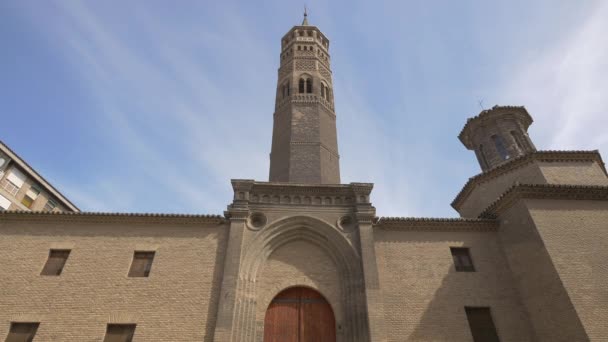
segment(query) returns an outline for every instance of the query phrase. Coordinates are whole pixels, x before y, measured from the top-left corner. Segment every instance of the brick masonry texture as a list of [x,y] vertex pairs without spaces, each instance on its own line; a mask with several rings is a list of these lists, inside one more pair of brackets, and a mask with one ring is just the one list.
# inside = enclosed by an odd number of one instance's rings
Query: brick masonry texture
[[584,328],[591,340],[600,341],[608,339],[608,267],[606,263],[608,259],[608,250],[605,245],[608,240],[608,202],[584,201],[530,200],[525,202],[554,266]]
[[[384,310],[388,341],[471,341],[472,339],[464,309],[465,306],[487,306],[491,308],[492,316],[502,341],[534,341],[533,335],[523,307],[519,300],[518,294],[508,265],[495,232],[444,232],[392,231],[376,230],[374,235],[380,282],[380,287],[384,297]],[[477,272],[455,272],[450,247],[468,247]]]
[[[3,261],[0,271],[1,286],[0,336],[7,336],[10,321],[36,321],[41,323],[35,341],[103,341],[107,323],[137,323],[136,341],[212,341],[225,243],[225,227],[176,226],[168,225],[146,225],[51,223],[15,223],[1,222],[0,257]],[[156,253],[149,278],[129,278],[127,275],[135,250],[152,250]],[[61,276],[41,276],[40,273],[51,248],[72,249]]]

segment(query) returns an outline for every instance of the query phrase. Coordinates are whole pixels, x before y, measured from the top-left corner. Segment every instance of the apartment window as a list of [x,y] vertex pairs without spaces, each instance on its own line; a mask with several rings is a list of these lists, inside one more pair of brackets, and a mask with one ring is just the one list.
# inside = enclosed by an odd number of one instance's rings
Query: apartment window
[[52,211],[57,207],[57,203],[54,201],[50,199],[49,199],[45,205],[43,209],[43,211]]
[[71,250],[60,250],[50,249],[49,257],[40,275],[55,276],[59,276],[61,273],[67,260]]
[[128,275],[130,277],[148,277],[151,270],[152,263],[154,258],[155,252],[145,252],[139,251],[134,253],[133,261]]
[[1,184],[2,188],[6,190],[9,193],[14,196],[18,193],[19,189],[19,187],[9,180],[8,179],[4,179]]
[[1,195],[0,196],[0,211],[7,210],[8,210],[11,204],[11,201],[5,197]]
[[131,342],[133,338],[136,326],[135,324],[108,324],[105,337],[103,342]]
[[475,271],[470,254],[469,248],[455,247],[451,247],[450,249],[453,257],[455,268],[457,272],[473,272]]
[[465,307],[467,317],[474,342],[500,342],[497,333],[491,314],[489,307]]
[[22,204],[28,208],[32,208],[31,207],[33,203],[39,195],[40,194],[40,190],[33,186],[28,189],[21,202]]
[[3,188],[12,195],[15,196],[24,183],[26,178],[25,175],[15,168],[13,166],[8,172],[7,176],[2,182],[2,188]]
[[10,324],[10,329],[5,342],[29,342],[33,341],[35,335],[39,325],[39,323],[30,323],[14,322]]

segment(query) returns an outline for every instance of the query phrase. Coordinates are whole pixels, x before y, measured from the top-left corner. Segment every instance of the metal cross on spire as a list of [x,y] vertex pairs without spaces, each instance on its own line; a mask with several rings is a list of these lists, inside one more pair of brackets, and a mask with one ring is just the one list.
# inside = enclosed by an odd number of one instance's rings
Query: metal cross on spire
[[308,25],[307,14],[307,8],[305,4],[304,9],[304,18],[302,24],[302,26],[308,26],[309,24]]

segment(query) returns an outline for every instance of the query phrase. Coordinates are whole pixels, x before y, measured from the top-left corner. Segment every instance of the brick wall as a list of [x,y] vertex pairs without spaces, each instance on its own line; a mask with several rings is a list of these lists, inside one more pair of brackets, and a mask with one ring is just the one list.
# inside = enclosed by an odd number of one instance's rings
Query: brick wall
[[[102,341],[108,322],[137,324],[134,341],[212,341],[212,337],[225,247],[225,228],[221,226],[204,226],[192,224],[93,224],[89,222],[54,222],[51,218],[45,223],[20,223],[3,221],[0,225],[0,258],[2,262],[0,269],[0,339],[7,335],[10,321],[41,321],[35,341]],[[155,250],[156,254],[149,278],[128,278],[127,274],[135,250]],[[58,276],[39,276],[51,248],[68,248],[72,250],[62,274]]]
[[545,247],[545,243],[537,230],[524,202],[520,201],[500,215],[501,224],[500,238],[511,269],[517,282],[517,286],[523,302],[529,315],[535,334],[540,341],[588,341],[587,337],[560,279],[550,255]]
[[[501,341],[533,341],[531,331],[527,321],[527,317],[519,300],[510,271],[495,232],[433,232],[382,230],[376,229],[374,233],[381,291],[384,303],[385,323],[389,341],[399,342],[406,341],[472,341],[464,306],[487,306],[491,308],[492,315]],[[450,247],[468,246],[477,272],[455,272]]]
[[606,263],[608,259],[608,249],[606,245],[608,238],[608,202],[602,201],[527,200],[526,204],[530,211],[530,215],[542,239],[547,252],[550,257],[573,306],[589,337],[593,341],[607,340],[608,335],[608,267]]

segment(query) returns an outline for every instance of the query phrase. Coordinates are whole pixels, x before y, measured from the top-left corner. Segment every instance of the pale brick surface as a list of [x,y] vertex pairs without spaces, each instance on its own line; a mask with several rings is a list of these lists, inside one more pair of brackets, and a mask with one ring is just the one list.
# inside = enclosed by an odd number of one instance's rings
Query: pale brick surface
[[[472,341],[464,309],[465,306],[486,306],[490,307],[501,341],[533,341],[533,336],[527,321],[527,316],[519,300],[510,271],[494,232],[420,232],[375,230],[375,236],[381,289],[384,299],[385,321],[389,341]],[[450,247],[468,246],[477,272],[455,272]]]
[[542,239],[547,252],[588,335],[592,341],[608,341],[608,249],[607,245],[608,237],[608,202],[584,201],[537,200],[528,200],[526,203],[532,219]]
[[[30,318],[41,322],[35,341],[102,341],[107,324],[111,319],[120,322],[137,324],[134,341],[212,341],[224,248],[225,228],[220,226],[215,227],[162,225],[83,224],[67,223],[16,223],[2,222],[0,226],[0,258],[3,262],[0,268],[0,339],[7,335],[10,321]],[[130,278],[126,276],[136,249],[154,249],[156,253],[150,278]],[[59,277],[39,276],[48,256],[49,248],[66,247],[73,249],[62,273]]]
[[608,179],[600,166],[595,162],[538,162],[543,176],[548,184],[560,184],[583,185],[608,185]]

